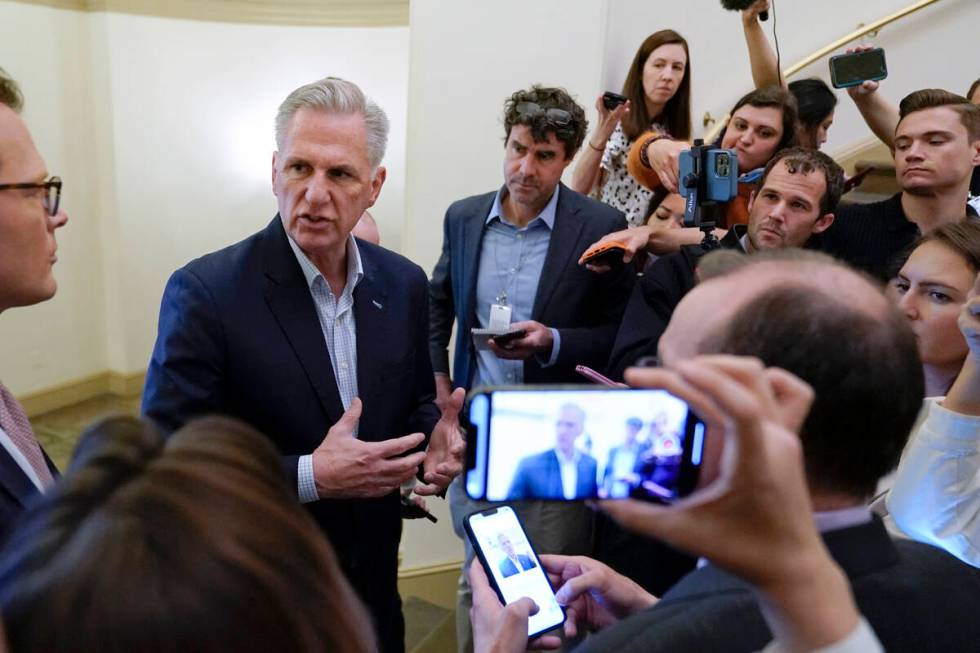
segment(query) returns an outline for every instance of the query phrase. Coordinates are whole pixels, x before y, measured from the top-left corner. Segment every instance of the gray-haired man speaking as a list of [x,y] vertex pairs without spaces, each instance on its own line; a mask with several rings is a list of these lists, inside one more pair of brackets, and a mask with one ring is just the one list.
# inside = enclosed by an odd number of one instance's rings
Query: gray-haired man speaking
[[396,584],[397,553],[401,530],[398,486],[422,471],[420,494],[440,493],[460,470],[463,442],[455,423],[463,392],[455,394],[442,420],[434,402],[433,372],[428,357],[428,294],[426,274],[408,259],[349,235],[361,214],[376,201],[386,177],[382,163],[389,124],[383,111],[350,82],[329,78],[296,89],[281,105],[276,121],[277,150],[272,158],[272,184],[280,212],[265,229],[239,243],[195,260],[173,274],[163,295],[157,340],[149,368],[143,403],[143,412],[169,431],[199,415],[221,413],[238,417],[265,433],[279,448],[284,466],[299,497],[332,542],[345,572],[373,615],[382,651],[402,651],[404,626]]

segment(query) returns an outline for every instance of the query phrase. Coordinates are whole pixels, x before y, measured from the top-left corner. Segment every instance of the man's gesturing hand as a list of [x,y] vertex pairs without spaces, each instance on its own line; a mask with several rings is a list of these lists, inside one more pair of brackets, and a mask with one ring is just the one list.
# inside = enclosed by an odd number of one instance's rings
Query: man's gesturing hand
[[443,409],[441,418],[434,428],[428,446],[423,467],[425,485],[417,485],[414,492],[419,495],[433,495],[445,490],[455,477],[462,472],[465,449],[465,439],[459,426],[458,417],[465,398],[465,391],[458,387],[450,396]]
[[321,498],[352,497],[378,497],[386,495],[414,476],[426,455],[420,452],[398,457],[422,443],[425,435],[417,433],[379,442],[365,442],[354,437],[354,429],[361,415],[362,403],[358,398],[354,398],[349,408],[338,422],[332,427],[312,455],[314,477],[317,491]]

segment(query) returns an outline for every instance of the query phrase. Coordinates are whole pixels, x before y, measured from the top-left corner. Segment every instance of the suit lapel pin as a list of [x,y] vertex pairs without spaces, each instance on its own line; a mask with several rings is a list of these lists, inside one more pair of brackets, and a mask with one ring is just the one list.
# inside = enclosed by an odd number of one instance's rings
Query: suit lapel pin
[[373,305],[378,309],[381,310],[383,310],[383,305],[379,302],[375,300],[372,300]]

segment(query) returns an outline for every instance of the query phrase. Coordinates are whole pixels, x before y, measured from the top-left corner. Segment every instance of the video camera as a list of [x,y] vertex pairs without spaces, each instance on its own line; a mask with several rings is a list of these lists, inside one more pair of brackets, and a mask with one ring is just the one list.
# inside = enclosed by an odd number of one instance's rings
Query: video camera
[[679,193],[686,198],[684,222],[684,227],[699,227],[705,235],[701,245],[707,250],[718,248],[718,242],[713,233],[721,206],[737,196],[738,174],[737,154],[734,150],[705,146],[702,139],[696,139],[691,148],[680,152],[679,159]]

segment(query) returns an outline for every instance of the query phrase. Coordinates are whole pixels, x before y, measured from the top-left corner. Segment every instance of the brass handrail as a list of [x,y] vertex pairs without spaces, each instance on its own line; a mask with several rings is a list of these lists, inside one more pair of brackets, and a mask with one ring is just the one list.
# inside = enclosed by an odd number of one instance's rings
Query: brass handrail
[[[829,44],[817,50],[785,69],[782,74],[785,80],[804,68],[828,54],[848,43],[862,37],[867,34],[878,31],[883,27],[920,10],[941,0],[920,0],[889,15],[857,29]],[[729,119],[731,114],[726,114],[720,121],[716,122],[714,127],[705,134],[704,140],[707,144],[713,142]]]

